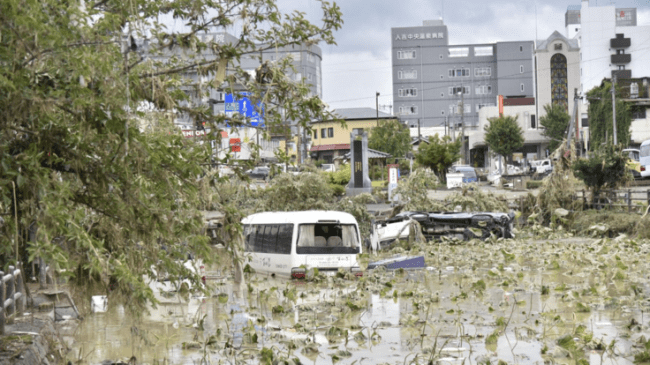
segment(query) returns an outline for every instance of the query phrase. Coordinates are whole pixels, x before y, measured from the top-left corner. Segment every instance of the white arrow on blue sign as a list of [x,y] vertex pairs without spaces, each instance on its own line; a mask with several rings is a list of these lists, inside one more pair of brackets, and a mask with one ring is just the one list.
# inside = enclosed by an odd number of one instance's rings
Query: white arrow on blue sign
[[225,99],[225,112],[227,116],[231,116],[235,111],[247,118],[249,118],[253,127],[264,127],[264,121],[257,110],[261,110],[263,117],[264,106],[260,101],[255,108],[249,98],[250,92],[239,92],[240,98],[236,100],[236,94],[226,94]]

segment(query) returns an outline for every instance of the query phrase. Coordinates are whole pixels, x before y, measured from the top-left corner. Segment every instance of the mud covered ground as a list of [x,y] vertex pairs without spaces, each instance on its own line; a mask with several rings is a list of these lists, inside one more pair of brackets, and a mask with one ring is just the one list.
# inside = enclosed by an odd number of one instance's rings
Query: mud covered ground
[[88,315],[76,331],[67,335],[73,347],[67,358],[74,363],[98,364],[105,360],[126,361],[134,356],[140,364],[314,363],[319,364],[498,364],[628,364],[650,360],[648,337],[649,254],[650,241],[637,241],[621,237],[617,239],[575,238],[559,229],[540,228],[536,231],[519,234],[520,239],[459,242],[433,242],[415,245],[408,251],[399,247],[378,256],[362,255],[363,262],[399,254],[424,256],[427,268],[417,271],[387,271],[380,269],[365,273],[364,278],[315,276],[311,281],[292,281],[251,274],[243,286],[237,288],[227,279],[209,281],[211,295],[204,297],[161,295],[162,303],[143,319],[134,320],[121,305],[110,305],[107,313]]

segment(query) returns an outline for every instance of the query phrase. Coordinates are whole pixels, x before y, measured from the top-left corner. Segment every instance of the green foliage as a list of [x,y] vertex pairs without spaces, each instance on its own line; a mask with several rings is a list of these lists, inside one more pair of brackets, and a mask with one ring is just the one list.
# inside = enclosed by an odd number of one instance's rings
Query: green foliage
[[[205,127],[216,132],[226,116],[213,114],[210,107],[193,105],[211,89],[242,87],[251,93],[252,102],[265,102],[265,123],[273,128],[289,119],[307,128],[311,120],[334,120],[318,97],[309,97],[309,87],[284,76],[293,66],[289,58],[270,65],[267,80],[252,80],[237,60],[259,54],[262,48],[323,43],[334,44],[333,34],[343,24],[338,6],[321,2],[323,15],[317,27],[306,20],[303,13],[281,14],[273,1],[242,2],[234,0],[167,1],[163,6],[149,1],[72,3],[0,0],[0,163],[3,167],[0,182],[0,214],[18,217],[18,228],[14,220],[6,219],[0,234],[10,238],[19,230],[18,242],[3,241],[0,262],[9,262],[17,257],[43,258],[57,274],[75,276],[75,283],[99,282],[107,286],[110,279],[131,300],[129,310],[155,299],[144,278],[153,276],[152,267],[175,278],[186,277],[198,284],[201,278],[181,265],[189,252],[202,259],[211,260],[207,238],[201,232],[205,220],[197,209],[222,210],[226,215],[224,230],[234,238],[240,233],[241,208],[232,204],[244,195],[239,188],[225,185],[227,190],[242,194],[233,198],[214,188],[222,183],[202,168],[210,163],[209,143],[197,144],[182,136],[171,122],[178,113],[206,123]],[[225,30],[238,35],[237,42],[202,41],[202,34],[206,31],[219,32]],[[150,34],[148,51],[135,44],[123,44],[122,35]],[[158,20],[160,15],[171,13],[186,30],[168,30]],[[200,90],[182,75],[195,73],[207,81]],[[37,227],[34,240],[26,241],[29,226]],[[247,122],[239,116],[229,119],[233,127]],[[169,58],[169,62],[158,62],[159,56],[184,55]],[[228,66],[228,76],[214,77]],[[233,22],[247,13],[246,21]]]
[[528,180],[530,181],[526,181],[526,189],[535,189],[539,188],[543,185],[543,181],[539,180]]
[[586,185],[592,189],[594,193],[598,193],[601,189],[605,187],[614,189],[628,178],[627,169],[626,170],[627,157],[622,154],[622,148],[608,144],[591,153],[589,159],[579,159],[574,162],[572,167],[576,177],[580,178]]
[[444,180],[446,171],[452,166],[452,164],[460,158],[461,141],[452,142],[450,136],[445,136],[441,138],[436,134],[428,139],[429,143],[420,143],[419,149],[415,157],[417,162],[423,166],[429,167],[439,178],[440,180]]
[[349,182],[351,178],[351,169],[349,165],[342,165],[337,171],[333,172],[325,172],[327,177],[328,183],[333,192],[334,196],[340,196],[344,195],[346,191],[346,187]]
[[395,190],[395,194],[399,194],[402,200],[405,204],[404,209],[408,211],[438,211],[445,210],[444,206],[438,202],[431,199],[428,195],[428,190],[436,187],[438,183],[438,178],[431,170],[425,169],[417,169],[405,179],[398,180],[398,186]]
[[410,133],[408,128],[406,127],[396,119],[389,119],[387,120],[380,121],[378,126],[372,128],[368,140],[368,147],[372,149],[388,153],[394,157],[404,157],[407,153],[411,151],[410,138]]
[[570,118],[571,118],[564,106],[556,104],[551,105],[547,104],[544,108],[546,115],[542,116],[539,121],[541,126],[543,126],[542,134],[550,139],[549,146],[549,151],[554,151],[563,141],[566,137],[567,130],[569,126]]
[[489,148],[496,153],[505,157],[509,162],[512,153],[522,148],[524,144],[524,139],[523,132],[517,121],[517,117],[509,116],[501,116],[503,117],[488,118],[489,124],[484,127],[485,133],[485,141]]
[[[588,110],[590,129],[590,150],[597,151],[601,149],[601,145],[605,143],[611,143],[613,140],[613,128],[611,86],[611,82],[607,81],[603,81],[601,85],[594,88],[587,92],[587,98],[589,102]],[[616,88],[616,114],[617,134],[618,144],[626,147],[629,143],[631,135],[630,129],[632,118],[631,108],[622,99],[621,91],[619,87]]]

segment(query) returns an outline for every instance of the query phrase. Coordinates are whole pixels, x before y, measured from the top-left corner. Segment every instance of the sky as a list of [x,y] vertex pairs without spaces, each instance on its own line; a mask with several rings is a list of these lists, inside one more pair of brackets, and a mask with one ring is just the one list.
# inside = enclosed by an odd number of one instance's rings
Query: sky
[[[376,92],[380,93],[378,100],[380,111],[391,112],[392,99],[391,52],[391,28],[400,27],[421,26],[424,20],[442,19],[448,28],[450,45],[457,44],[491,43],[499,41],[507,41],[545,39],[556,30],[565,35],[564,17],[568,5],[580,5],[580,0],[566,1],[558,0],[530,1],[500,0],[493,2],[482,0],[457,0],[453,1],[431,0],[338,0],[337,4],[342,10],[344,25],[335,34],[337,45],[321,45],[323,59],[322,64],[323,99],[332,109],[362,107],[376,108]],[[282,12],[300,11],[306,13],[309,20],[317,24],[320,17],[320,4],[314,0],[278,0],[278,6]],[[637,25],[650,25],[650,0],[624,0],[619,1],[591,0],[590,6],[614,4],[618,7],[637,7]]]

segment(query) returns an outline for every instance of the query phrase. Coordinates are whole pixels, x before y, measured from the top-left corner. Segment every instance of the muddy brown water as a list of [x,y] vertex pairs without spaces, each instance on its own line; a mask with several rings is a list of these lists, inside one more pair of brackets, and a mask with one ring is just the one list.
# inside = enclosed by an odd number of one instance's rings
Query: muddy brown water
[[[648,243],[604,241],[581,239],[554,241],[505,241],[459,245],[433,245],[421,247],[428,266],[425,270],[406,272],[369,271],[362,279],[323,278],[319,283],[279,279],[258,275],[249,276],[245,285],[238,287],[228,280],[211,282],[210,295],[205,297],[168,295],[160,296],[161,304],[140,320],[133,320],[122,305],[111,303],[107,312],[88,315],[68,340],[74,343],[67,359],[83,364],[98,364],[106,360],[126,360],[135,355],[139,364],[210,364],[261,363],[261,349],[266,348],[266,359],[297,359],[304,364],[428,364],[472,364],[505,362],[511,364],[574,364],[579,357],[591,364],[632,364],[636,353],[642,352],[641,341],[650,337],[648,326],[649,295],[647,262]],[[557,344],[560,338],[569,339],[568,351]]]

